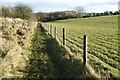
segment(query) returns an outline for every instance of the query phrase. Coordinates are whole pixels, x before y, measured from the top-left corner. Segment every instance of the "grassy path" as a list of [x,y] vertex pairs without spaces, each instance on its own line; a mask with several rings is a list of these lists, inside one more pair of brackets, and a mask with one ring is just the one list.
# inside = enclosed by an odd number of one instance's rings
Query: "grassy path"
[[32,40],[32,53],[29,58],[29,61],[25,70],[26,73],[24,77],[27,78],[41,78],[39,79],[48,78],[89,78],[92,77],[88,74],[86,74],[86,71],[81,61],[74,58],[71,61],[70,55],[68,55],[68,53],[63,47],[58,44],[58,42],[49,35],[47,35],[42,27],[37,29],[34,36]]

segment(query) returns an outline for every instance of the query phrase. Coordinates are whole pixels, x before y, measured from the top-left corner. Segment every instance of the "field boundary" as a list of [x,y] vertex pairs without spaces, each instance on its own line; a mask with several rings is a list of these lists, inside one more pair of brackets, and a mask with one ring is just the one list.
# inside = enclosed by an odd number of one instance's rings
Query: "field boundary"
[[[46,31],[46,33],[52,36],[52,38],[54,38],[58,43],[60,45],[68,52],[70,56],[69,56],[72,61],[72,59],[73,57],[81,60],[84,65],[86,68],[87,73],[85,74],[89,74],[95,78],[100,78],[103,76],[98,75],[94,70],[87,62],[87,39],[86,39],[85,40],[86,37],[86,35],[83,36],[85,37],[84,40],[85,42],[84,46],[85,44],[85,51],[84,49],[85,55],[84,57],[83,55],[84,59],[83,58],[79,56],[75,56],[71,51],[66,45],[66,35],[65,28],[63,28],[63,43],[61,42],[60,41],[57,37],[57,27],[54,28],[54,31],[52,25],[49,26],[48,29],[44,26],[46,25],[41,24],[42,26]],[[85,61],[84,62],[84,60],[85,60]]]

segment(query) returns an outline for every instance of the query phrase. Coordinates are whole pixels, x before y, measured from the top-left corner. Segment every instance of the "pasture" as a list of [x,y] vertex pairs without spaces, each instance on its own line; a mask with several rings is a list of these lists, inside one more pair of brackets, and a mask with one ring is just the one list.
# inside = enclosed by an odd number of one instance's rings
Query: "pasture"
[[49,25],[52,25],[53,27],[57,27],[57,37],[62,43],[62,28],[65,28],[66,30],[66,45],[71,51],[73,53],[76,55],[79,54],[79,57],[82,57],[83,55],[83,35],[86,34],[88,38],[88,53],[87,55],[88,61],[87,61],[92,67],[98,74],[104,77],[114,78],[115,77],[120,77],[119,75],[120,71],[119,72],[120,66],[120,54],[118,54],[118,16],[106,16],[102,17],[87,18],[77,19],[72,19],[62,20],[50,22],[44,23],[46,26],[47,29]]

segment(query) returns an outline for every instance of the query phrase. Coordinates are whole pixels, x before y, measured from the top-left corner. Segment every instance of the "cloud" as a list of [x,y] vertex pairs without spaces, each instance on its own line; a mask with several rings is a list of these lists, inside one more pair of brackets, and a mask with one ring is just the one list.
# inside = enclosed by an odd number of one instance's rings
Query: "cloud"
[[118,1],[116,0],[117,1],[113,1],[109,0],[111,1],[105,2],[97,3],[99,2],[88,3],[88,5],[86,7],[87,12],[95,12],[93,11],[97,12],[110,11],[117,11],[118,9]]
[[93,6],[106,5],[118,5],[118,2],[102,2],[100,3],[96,2],[98,3],[92,2],[94,3],[88,3],[88,6]]
[[19,3],[23,3],[27,4],[31,6],[35,12],[40,11],[47,12],[65,10],[71,10],[75,7],[77,6],[81,6],[85,8],[87,12],[88,11],[91,11],[96,12],[101,11],[99,12],[103,11],[102,12],[106,10],[110,10],[114,11],[118,9],[117,4],[118,6],[118,1],[120,0],[83,0],[85,1],[81,0],[0,0],[2,3],[3,1],[3,5],[14,5]]
[[120,10],[120,2],[119,0],[118,6],[118,10]]
[[66,0],[0,0],[2,2],[30,2],[34,3],[39,2],[48,2],[55,3],[59,3],[69,1],[69,0],[64,1]]
[[109,11],[113,11],[113,12],[118,10],[118,6],[116,5],[111,5],[113,6],[109,5],[99,5],[97,6],[91,6],[86,8],[86,11],[89,12],[100,12]]
[[83,3],[96,2],[100,2],[111,1],[109,0],[83,0],[85,1],[81,0],[0,0],[2,2],[34,2],[32,3],[37,2],[44,2],[57,3],[63,3],[67,2],[78,3],[82,3],[85,2]]

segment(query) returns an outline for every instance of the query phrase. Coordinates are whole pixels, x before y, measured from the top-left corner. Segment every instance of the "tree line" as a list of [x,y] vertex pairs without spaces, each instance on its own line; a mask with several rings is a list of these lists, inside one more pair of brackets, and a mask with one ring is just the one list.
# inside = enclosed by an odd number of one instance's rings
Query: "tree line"
[[38,21],[42,21],[45,22],[50,21],[61,20],[66,19],[79,18],[84,18],[91,17],[104,16],[115,15],[119,15],[120,13],[120,11],[116,11],[114,12],[110,11],[106,11],[103,13],[76,13],[74,10],[72,14],[64,12],[59,12],[45,13],[41,12],[35,13],[36,16]]
[[44,13],[43,12],[33,13],[35,14],[38,21],[43,21],[44,22],[57,20],[61,20],[65,19],[76,18],[77,17],[74,11],[69,12],[71,11],[68,11],[64,12],[58,12]]
[[78,18],[94,17],[101,16],[115,15],[119,15],[120,14],[120,10],[118,11],[113,12],[111,11],[106,11],[102,13],[86,13],[83,7],[79,6],[74,8],[74,10],[70,11],[63,11],[55,12],[45,13],[41,12],[33,13],[33,12],[32,8],[26,5],[22,4],[19,4],[14,7],[8,7],[2,6],[2,15],[0,15],[2,17],[7,17],[18,18],[25,19],[29,20],[28,19],[40,21],[46,22],[48,21],[61,20],[65,19]]
[[32,19],[30,20],[35,19],[35,15],[33,13],[33,9],[32,11],[31,7],[28,6],[23,4],[19,4],[14,7],[11,7],[7,6],[9,7],[2,6],[1,10],[2,8],[1,12],[2,10],[2,15],[0,15],[2,17],[9,17],[12,18],[10,17],[15,18],[27,19],[25,20]]
[[119,15],[120,14],[120,10],[118,11],[113,12],[111,11],[106,11],[102,13],[86,13],[84,8],[80,6],[78,6],[73,9],[75,10],[69,11],[65,11],[57,12],[45,13],[41,12],[35,13],[36,16],[38,21],[43,21],[44,22],[58,20],[68,19],[75,18],[80,18],[93,17],[102,16],[115,15]]

